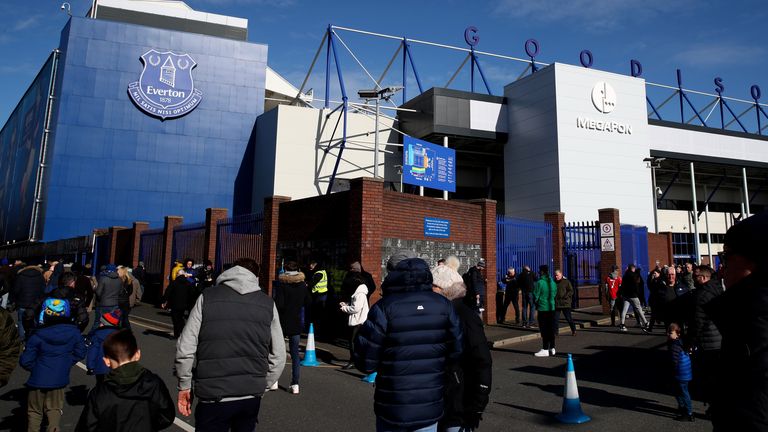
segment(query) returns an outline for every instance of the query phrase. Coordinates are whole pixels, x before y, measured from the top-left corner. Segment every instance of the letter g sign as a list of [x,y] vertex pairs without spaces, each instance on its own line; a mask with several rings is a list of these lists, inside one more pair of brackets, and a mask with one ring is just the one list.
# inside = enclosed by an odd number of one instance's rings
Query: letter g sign
[[478,45],[479,41],[478,30],[475,26],[470,26],[465,29],[464,37],[466,42],[470,47],[474,47]]

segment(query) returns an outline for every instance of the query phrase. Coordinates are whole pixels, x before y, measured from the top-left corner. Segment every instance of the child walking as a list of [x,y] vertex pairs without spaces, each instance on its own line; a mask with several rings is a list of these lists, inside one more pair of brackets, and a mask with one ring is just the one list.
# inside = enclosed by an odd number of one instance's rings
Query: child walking
[[44,417],[48,420],[47,432],[58,432],[64,404],[64,390],[69,384],[71,367],[84,358],[86,354],[84,339],[71,319],[69,300],[48,298],[43,303],[38,320],[39,327],[30,335],[20,360],[20,365],[31,373],[26,385],[29,389],[27,409],[29,431],[39,431]]
[[119,330],[122,318],[122,314],[120,309],[115,309],[114,311],[108,312],[101,316],[99,326],[97,329],[91,331],[88,337],[90,341],[87,351],[86,364],[88,374],[95,375],[98,384],[103,382],[104,378],[110,371],[109,365],[104,362],[103,358],[105,357],[103,348],[103,344],[106,338],[113,333]]
[[689,355],[685,350],[680,338],[681,334],[681,329],[679,325],[675,323],[670,323],[668,330],[668,347],[671,354],[674,367],[674,375],[678,385],[676,397],[680,414],[674,419],[678,421],[694,421],[691,399],[688,388],[689,383],[692,379],[692,375],[691,360]]
[[103,347],[104,356],[103,361],[111,369],[102,382],[90,391],[75,431],[104,431],[145,432],[162,430],[170,426],[175,419],[175,406],[168,389],[160,378],[139,364],[141,354],[135,337],[129,329],[122,329],[111,334],[104,340]]

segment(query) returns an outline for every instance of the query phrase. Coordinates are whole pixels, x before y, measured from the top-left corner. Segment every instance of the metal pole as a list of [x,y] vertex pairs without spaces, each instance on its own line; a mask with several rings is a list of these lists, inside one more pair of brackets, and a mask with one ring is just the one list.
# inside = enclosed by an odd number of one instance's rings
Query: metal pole
[[424,188],[423,186],[419,186],[419,192],[420,196],[424,197]]
[[652,186],[652,196],[654,216],[654,232],[658,234],[659,230],[658,221],[658,205],[657,186],[655,170],[656,168],[655,161],[651,161]]
[[[705,217],[706,237],[708,250],[709,264],[712,268],[715,268],[713,259],[711,238],[709,222],[709,217],[708,206],[709,202],[707,201],[705,204]],[[707,197],[707,188],[704,184],[704,193]]]
[[380,99],[378,96],[375,101],[376,112],[375,113],[375,127],[374,150],[374,178],[379,178],[379,116],[380,112],[379,105]]
[[742,170],[743,189],[744,199],[744,204],[746,213],[745,216],[749,218],[750,212],[751,214],[749,200],[746,169],[747,168],[743,167]]
[[693,212],[694,234],[694,243],[695,261],[697,264],[700,260],[700,254],[698,218],[697,200],[695,180],[694,163],[690,162],[690,167],[691,189],[693,205]]
[[[443,144],[444,148],[448,148],[448,137],[446,136],[444,136],[443,140]],[[445,190],[443,192],[443,198],[444,200],[448,200],[448,192],[449,191]],[[455,182],[455,179],[454,180]]]

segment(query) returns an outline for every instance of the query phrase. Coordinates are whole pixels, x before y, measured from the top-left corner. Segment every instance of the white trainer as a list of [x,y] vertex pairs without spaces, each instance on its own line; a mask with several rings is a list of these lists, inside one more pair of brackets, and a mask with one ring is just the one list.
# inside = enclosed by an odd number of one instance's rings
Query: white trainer
[[299,394],[299,385],[295,384],[297,385],[290,385],[289,392],[292,394]]
[[277,381],[270,386],[266,388],[266,391],[273,391],[278,390],[278,383]]
[[539,357],[545,357],[550,356],[550,352],[548,350],[542,349],[541,350],[535,353],[534,352],[534,356]]
[[550,351],[550,356],[555,356],[556,352],[556,351],[553,347]]

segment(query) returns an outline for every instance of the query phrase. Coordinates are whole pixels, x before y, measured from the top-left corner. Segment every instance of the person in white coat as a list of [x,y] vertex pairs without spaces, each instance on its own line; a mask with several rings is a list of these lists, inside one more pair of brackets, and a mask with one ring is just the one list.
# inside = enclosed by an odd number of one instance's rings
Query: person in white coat
[[351,297],[351,304],[340,302],[340,307],[341,311],[348,314],[348,326],[351,327],[351,336],[349,341],[350,345],[350,357],[349,362],[342,369],[350,369],[354,367],[354,346],[353,342],[362,324],[366,321],[369,310],[368,297],[368,288],[363,278],[355,274],[353,282],[358,286]]

